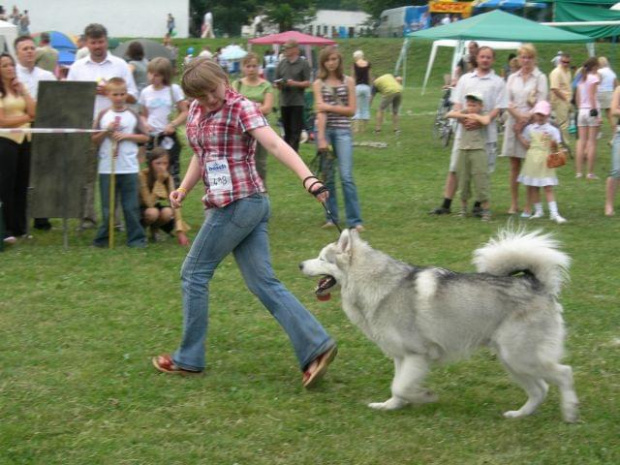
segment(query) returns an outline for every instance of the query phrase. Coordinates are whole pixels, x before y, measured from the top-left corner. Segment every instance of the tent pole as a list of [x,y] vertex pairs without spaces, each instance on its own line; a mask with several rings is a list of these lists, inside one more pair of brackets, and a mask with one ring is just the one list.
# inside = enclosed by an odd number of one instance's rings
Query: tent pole
[[395,65],[394,71],[394,75],[399,75],[401,67],[403,64],[404,57],[406,56],[406,50],[408,46],[408,42],[410,39],[406,37],[399,53],[399,56]]
[[403,77],[402,75],[403,81],[403,88],[407,87],[406,86],[407,65],[407,55],[409,43],[408,42],[406,48],[405,46],[403,61]]

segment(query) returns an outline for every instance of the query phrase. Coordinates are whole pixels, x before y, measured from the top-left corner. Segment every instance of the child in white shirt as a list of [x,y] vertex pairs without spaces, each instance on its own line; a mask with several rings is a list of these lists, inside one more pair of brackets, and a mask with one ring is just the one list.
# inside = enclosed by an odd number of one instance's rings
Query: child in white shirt
[[127,243],[128,247],[146,247],[146,234],[140,223],[138,172],[139,172],[138,153],[138,143],[145,143],[149,140],[142,128],[138,115],[127,107],[127,86],[123,78],[112,78],[107,82],[106,89],[107,95],[113,106],[100,112],[94,124],[94,129],[105,129],[105,132],[94,133],[92,140],[99,146],[98,153],[99,163],[98,167],[103,221],[92,244],[98,247],[105,247],[109,245],[109,218],[110,210],[109,201],[111,176],[114,172],[116,193],[118,192],[126,223]]
[[[536,219],[544,216],[543,206],[540,200],[540,187],[544,188],[545,193],[550,212],[550,219],[559,224],[568,221],[559,214],[552,187],[559,184],[554,168],[547,167],[547,158],[550,153],[558,151],[558,147],[561,142],[561,135],[559,129],[547,122],[551,111],[551,105],[545,101],[539,101],[533,109],[534,123],[528,125],[518,137],[520,142],[527,148],[527,153],[518,181],[527,187],[527,204],[521,216],[523,218]],[[531,213],[532,203],[534,207],[534,214]]]

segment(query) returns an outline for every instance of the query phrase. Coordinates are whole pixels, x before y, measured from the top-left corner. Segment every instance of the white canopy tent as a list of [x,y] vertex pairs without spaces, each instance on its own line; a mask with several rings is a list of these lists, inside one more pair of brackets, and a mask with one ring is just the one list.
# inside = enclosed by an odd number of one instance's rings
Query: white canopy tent
[[11,23],[4,21],[0,20],[0,53],[4,52],[8,52],[14,56],[13,42],[17,38],[18,34],[18,27]]
[[[464,55],[470,41],[462,41],[446,39],[434,41],[432,47],[424,79],[422,90],[422,94],[424,94],[432,69],[437,53],[438,47],[450,47],[454,49],[451,65],[450,73],[453,73],[459,61]],[[491,47],[495,50],[516,50],[520,47],[521,42],[482,41],[481,41],[476,41],[480,47],[485,46]]]
[[[427,66],[424,80],[422,88],[422,94],[424,94],[432,69],[437,53],[439,47],[449,47],[454,49],[451,64],[450,74],[454,71],[459,61],[464,55],[470,40],[441,39],[434,41],[432,47]],[[403,83],[406,83],[407,63],[407,53],[411,38],[405,38],[400,54],[395,67],[394,75],[399,75],[401,66],[402,70]],[[478,41],[479,46],[488,46],[496,50],[517,50],[522,42],[490,41]]]

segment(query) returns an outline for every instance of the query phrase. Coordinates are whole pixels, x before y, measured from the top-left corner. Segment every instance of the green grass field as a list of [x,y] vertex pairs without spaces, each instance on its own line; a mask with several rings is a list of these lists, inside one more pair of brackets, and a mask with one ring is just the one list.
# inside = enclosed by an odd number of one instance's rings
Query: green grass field
[[[171,240],[138,251],[125,248],[122,233],[113,251],[90,248],[94,232],[76,233],[73,220],[68,251],[62,248],[61,220],[54,220],[54,229],[17,244],[0,255],[0,464],[213,464],[217,465],[416,464],[619,464],[620,344],[618,285],[620,223],[603,215],[604,181],[575,180],[572,165],[560,169],[557,195],[561,213],[570,221],[561,227],[544,218],[533,225],[555,233],[573,259],[571,278],[562,295],[568,331],[566,362],[573,366],[583,420],[571,426],[561,422],[557,392],[554,388],[536,415],[517,421],[503,420],[501,412],[520,406],[525,398],[490,352],[480,351],[470,360],[434,368],[427,383],[440,397],[439,403],[389,413],[372,411],[365,404],[388,398],[393,364],[346,319],[336,294],[329,302],[319,302],[312,293],[316,282],[299,274],[298,262],[315,256],[323,245],[336,239],[336,232],[322,230],[323,210],[290,172],[271,158],[268,179],[273,210],[270,228],[273,263],[277,276],[315,314],[339,343],[340,353],[320,387],[310,393],[303,390],[296,362],[285,335],[268,313],[245,288],[232,258],[222,263],[211,285],[211,321],[207,352],[209,366],[204,377],[180,378],[159,374],[151,367],[151,356],[174,349],[180,340],[182,323],[179,272],[186,251]],[[402,111],[402,136],[392,136],[388,123],[382,136],[360,134],[357,141],[386,141],[387,149],[355,148],[355,173],[366,231],[363,235],[373,246],[409,263],[472,271],[471,252],[509,222],[508,165],[502,158],[492,180],[492,222],[427,215],[440,202],[450,152],[431,138],[432,116],[440,95],[438,72],[430,91],[421,97],[419,87],[428,52],[427,44],[411,48],[412,87],[406,89]],[[362,47],[379,70],[389,70],[401,41],[364,39],[342,43],[346,53]],[[203,217],[198,188],[187,199],[183,212],[195,236]],[[605,126],[596,173],[604,179],[610,166],[609,127]],[[558,46],[544,46],[544,62],[554,55]],[[315,150],[306,143],[301,155],[309,161]],[[439,66],[450,58],[441,54]],[[574,54],[586,52],[574,46]]]

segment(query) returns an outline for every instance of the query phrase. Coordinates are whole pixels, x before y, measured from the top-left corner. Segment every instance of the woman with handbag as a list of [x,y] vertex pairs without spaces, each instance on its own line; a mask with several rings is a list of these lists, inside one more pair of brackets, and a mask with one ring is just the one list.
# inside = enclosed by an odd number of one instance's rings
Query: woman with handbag
[[186,123],[189,107],[182,90],[177,84],[172,84],[173,69],[169,60],[158,56],[150,61],[147,68],[150,85],[143,89],[139,96],[140,112],[144,127],[151,137],[146,149],[150,149],[160,146],[169,153],[170,161],[169,170],[173,177],[176,186],[180,186],[180,161],[181,145],[176,134],[176,128]]
[[510,172],[509,176],[511,199],[509,214],[518,214],[518,177],[526,151],[525,147],[519,142],[517,136],[530,121],[532,109],[538,102],[548,100],[548,84],[546,75],[540,71],[536,65],[537,57],[537,52],[532,44],[523,44],[518,51],[518,58],[520,65],[520,69],[509,76],[507,83],[508,96],[509,100],[508,113],[501,156],[510,158]]
[[[553,156],[557,154],[561,143],[561,134],[558,128],[549,124],[548,120],[551,112],[551,105],[546,101],[540,101],[533,109],[533,123],[526,126],[522,133],[518,133],[517,137],[519,141],[527,151],[525,161],[518,179],[519,183],[527,186],[527,203],[521,217],[531,219],[537,219],[544,216],[543,206],[540,200],[540,187],[544,189],[546,198],[550,213],[550,220],[560,224],[568,221],[559,214],[552,187],[558,185],[558,180],[554,168],[550,166],[557,162]],[[530,210],[533,204],[535,213]]]
[[597,57],[590,57],[583,65],[580,79],[577,85],[575,96],[578,112],[577,124],[578,128],[578,137],[575,161],[576,177],[578,179],[583,177],[583,166],[586,161],[587,174],[586,177],[589,180],[596,180],[599,178],[594,173],[594,166],[596,158],[597,146],[597,140],[601,124],[600,104],[597,98],[597,93],[600,82],[600,78],[598,74],[599,64]]

